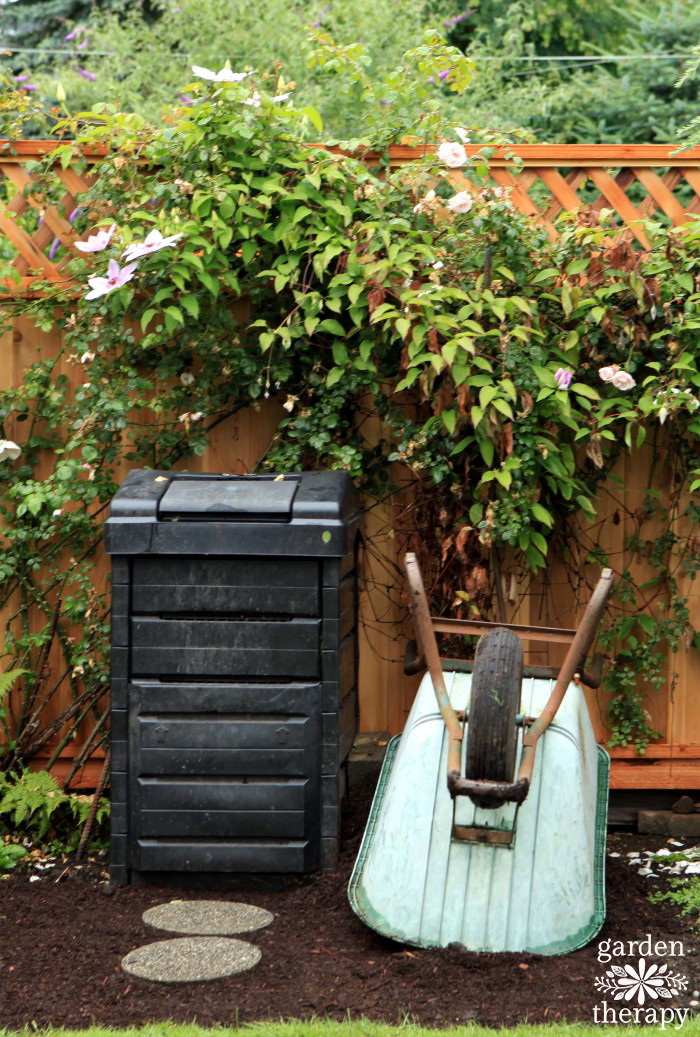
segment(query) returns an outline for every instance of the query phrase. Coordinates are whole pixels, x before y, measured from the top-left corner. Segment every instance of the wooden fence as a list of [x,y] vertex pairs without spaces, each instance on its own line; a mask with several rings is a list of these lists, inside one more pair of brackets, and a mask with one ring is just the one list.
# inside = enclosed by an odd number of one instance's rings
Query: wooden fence
[[[496,184],[510,188],[514,207],[544,222],[550,235],[556,235],[554,221],[561,211],[587,206],[592,218],[604,208],[611,210],[621,232],[627,229],[643,249],[649,244],[637,221],[652,217],[676,225],[685,222],[689,213],[700,213],[700,148],[677,156],[663,146],[582,146],[532,145],[517,148],[521,163],[517,167],[500,155],[491,159],[491,175]],[[418,681],[403,675],[402,660],[407,630],[405,611],[397,585],[398,539],[393,535],[402,502],[393,499],[369,510],[364,525],[374,549],[365,556],[361,602],[360,701],[362,730],[400,732]],[[34,291],[37,279],[66,282],[65,264],[76,236],[69,221],[89,180],[89,173],[57,168],[49,197],[32,194],[31,163],[51,152],[52,142],[0,142],[0,236],[0,259],[14,267],[15,276],[5,281],[6,291],[19,294]],[[700,652],[691,648],[669,655],[666,690],[648,694],[649,714],[662,736],[641,759],[631,750],[613,750],[612,786],[618,788],[690,788],[700,785],[700,697],[693,694],[700,681]],[[643,562],[626,557],[625,544],[645,493],[651,464],[643,464],[643,454],[621,460],[617,471],[623,490],[611,480],[600,495],[596,524],[580,529],[581,550],[596,543],[605,548],[618,572],[627,566],[643,580]],[[281,413],[276,403],[232,417],[217,428],[203,457],[187,462],[187,470],[240,473],[251,470],[261,455]],[[554,565],[543,580],[519,586],[516,571],[502,574],[510,593],[509,621],[572,626],[588,594],[585,585],[570,587],[564,572]],[[61,349],[60,332],[42,333],[19,317],[1,342],[0,387],[18,385],[40,346],[43,356],[57,355]],[[591,692],[589,702],[598,737],[605,741],[605,700]],[[669,493],[672,466],[656,465],[653,488]],[[700,592],[688,586],[692,624],[700,630]],[[558,662],[557,648],[529,652],[531,663]],[[81,380],[77,365],[60,362],[56,374],[64,373],[74,388]],[[391,162],[397,167],[415,158],[412,148],[394,147]],[[78,783],[86,787],[94,784],[99,757],[82,770]],[[106,586],[108,562],[102,555],[95,563],[95,585]],[[71,747],[61,756],[57,771],[65,773],[77,748]],[[5,435],[21,442],[23,427],[8,422]],[[57,648],[49,661],[54,673],[62,672]],[[66,703],[56,696],[55,712]]]

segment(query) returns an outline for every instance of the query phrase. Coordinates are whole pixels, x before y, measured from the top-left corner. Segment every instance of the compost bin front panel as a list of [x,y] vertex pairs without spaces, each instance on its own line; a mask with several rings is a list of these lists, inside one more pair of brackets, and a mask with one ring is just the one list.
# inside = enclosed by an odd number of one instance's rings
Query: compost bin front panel
[[217,612],[268,615],[316,616],[320,614],[319,595],[319,567],[317,562],[293,558],[230,558],[164,557],[134,559],[133,567],[132,608],[138,614],[202,613]]
[[131,683],[129,721],[129,757],[135,762],[131,770],[131,867],[136,870],[257,871],[303,871],[318,866],[320,706],[320,685],[211,685],[151,683],[136,681]]

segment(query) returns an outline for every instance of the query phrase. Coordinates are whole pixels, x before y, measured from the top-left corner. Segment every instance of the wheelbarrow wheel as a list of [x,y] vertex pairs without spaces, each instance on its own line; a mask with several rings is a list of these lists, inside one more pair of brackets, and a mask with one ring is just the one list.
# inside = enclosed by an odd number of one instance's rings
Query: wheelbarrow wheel
[[[517,750],[517,733],[516,720],[521,694],[523,663],[523,653],[521,641],[513,632],[505,629],[497,629],[481,637],[478,643],[472,677],[466,752],[466,776],[471,779],[510,783],[514,781]],[[488,802],[482,797],[478,805],[488,807],[502,804]]]

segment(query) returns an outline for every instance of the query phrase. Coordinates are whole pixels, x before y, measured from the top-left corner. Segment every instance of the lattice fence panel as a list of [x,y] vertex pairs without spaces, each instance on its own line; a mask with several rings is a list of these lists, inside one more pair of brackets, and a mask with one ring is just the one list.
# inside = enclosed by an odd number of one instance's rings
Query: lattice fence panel
[[[558,236],[558,219],[564,211],[584,210],[594,219],[602,209],[611,210],[621,236],[628,237],[645,250],[650,244],[642,222],[651,219],[679,226],[694,214],[700,215],[700,148],[676,154],[663,145],[626,146],[622,145],[529,145],[519,147],[520,166],[499,155],[490,158],[492,182],[510,190],[513,207],[544,225],[552,241]],[[5,291],[31,291],[35,280],[66,281],[65,267],[80,236],[70,222],[80,204],[80,196],[90,187],[91,175],[73,166],[52,168],[53,183],[40,191],[33,164],[47,156],[56,145],[52,142],[24,141],[16,143],[0,142],[0,261],[9,262],[19,276],[19,283],[5,279]],[[391,148],[392,165],[396,167],[415,160],[418,152],[408,146]]]
[[0,284],[5,293],[24,293],[32,291],[40,281],[63,282],[67,280],[66,265],[74,253],[74,243],[89,232],[78,233],[72,222],[81,213],[80,198],[93,182],[90,173],[69,167],[64,170],[58,163],[39,179],[36,166],[56,145],[50,142],[23,141],[11,145],[7,142],[0,143],[0,265],[3,269]]

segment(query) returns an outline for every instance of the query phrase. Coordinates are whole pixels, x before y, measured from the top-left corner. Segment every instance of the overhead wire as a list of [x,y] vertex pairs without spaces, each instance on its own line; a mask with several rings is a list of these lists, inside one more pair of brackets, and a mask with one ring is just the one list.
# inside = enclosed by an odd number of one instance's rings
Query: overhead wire
[[[642,54],[608,55],[524,55],[504,56],[494,55],[472,56],[466,55],[470,62],[537,62],[598,64],[603,63],[654,60],[683,60],[697,56],[692,53],[646,53]],[[77,50],[68,48],[14,47],[0,43],[0,53],[64,54],[70,56],[75,56]],[[90,50],[80,50],[80,55],[91,55],[108,56],[115,52]],[[181,56],[190,59],[192,55],[183,53]],[[221,55],[216,60],[226,60]]]

